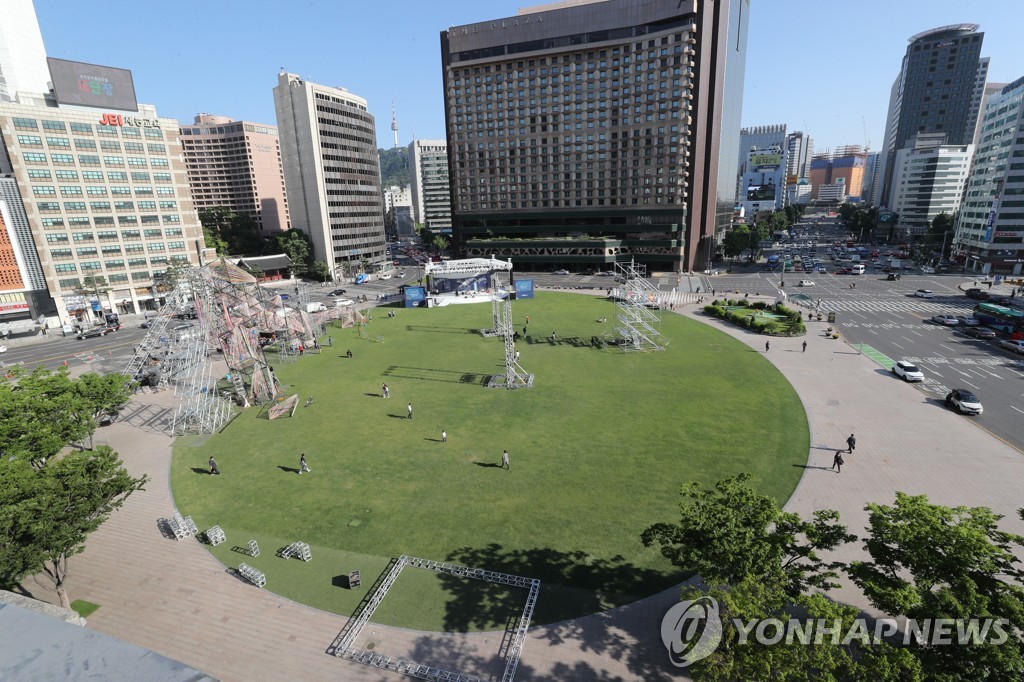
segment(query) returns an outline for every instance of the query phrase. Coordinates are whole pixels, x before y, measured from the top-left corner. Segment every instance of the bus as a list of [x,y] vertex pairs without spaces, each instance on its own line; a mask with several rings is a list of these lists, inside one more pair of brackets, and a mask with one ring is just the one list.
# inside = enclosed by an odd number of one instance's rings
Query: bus
[[974,310],[974,316],[982,324],[994,330],[1009,334],[1011,339],[1024,339],[1024,312],[1011,308],[995,304],[982,302],[977,305]]

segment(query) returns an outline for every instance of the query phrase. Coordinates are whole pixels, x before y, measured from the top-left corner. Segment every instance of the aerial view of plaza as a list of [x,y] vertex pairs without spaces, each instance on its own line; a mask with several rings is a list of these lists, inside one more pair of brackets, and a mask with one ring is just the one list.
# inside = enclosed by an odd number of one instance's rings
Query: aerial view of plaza
[[66,0],[5,0],[0,19],[0,680],[589,682],[754,681],[913,682],[1024,679],[1024,70],[1009,1],[816,4],[793,0],[565,0],[525,7],[514,0],[282,5],[262,0],[195,7],[74,5]]

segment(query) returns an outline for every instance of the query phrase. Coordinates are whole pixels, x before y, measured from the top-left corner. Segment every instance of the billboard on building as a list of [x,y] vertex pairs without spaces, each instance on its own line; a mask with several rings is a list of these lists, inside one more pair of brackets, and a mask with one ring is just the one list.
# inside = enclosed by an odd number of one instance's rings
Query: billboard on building
[[84,63],[47,57],[54,94],[59,104],[86,106],[99,108],[132,111],[138,110],[132,75],[130,70]]
[[773,184],[767,184],[763,185],[752,185],[747,187],[747,201],[774,201],[776,197],[776,186]]
[[782,162],[782,155],[777,153],[766,153],[762,154],[752,154],[750,158],[750,164],[751,170],[776,169],[780,167]]

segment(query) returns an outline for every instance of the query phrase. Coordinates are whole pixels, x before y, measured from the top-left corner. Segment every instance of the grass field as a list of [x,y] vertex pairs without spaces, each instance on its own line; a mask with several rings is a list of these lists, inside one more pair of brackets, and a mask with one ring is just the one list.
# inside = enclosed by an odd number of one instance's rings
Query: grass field
[[[210,550],[230,568],[244,561],[266,572],[270,591],[326,610],[350,615],[392,558],[404,554],[539,578],[544,582],[535,620],[551,622],[630,602],[676,583],[686,576],[638,540],[643,528],[656,522],[676,520],[680,485],[693,480],[709,483],[744,470],[754,474],[757,488],[784,503],[796,485],[808,452],[808,428],[800,401],[783,377],[757,353],[710,327],[667,313],[661,330],[672,342],[665,353],[633,354],[590,348],[590,337],[611,327],[594,320],[615,317],[615,305],[590,296],[539,292],[536,299],[513,304],[518,331],[530,315],[529,339],[519,341],[520,365],[537,376],[533,389],[514,391],[483,388],[484,378],[503,371],[502,340],[482,338],[475,330],[490,323],[489,303],[398,311],[394,320],[378,309],[368,327],[370,341],[359,339],[353,329],[332,329],[333,346],[274,368],[287,391],[303,397],[294,417],[268,421],[258,408],[246,410],[219,435],[179,438],[172,463],[172,487],[177,506],[203,530],[218,523],[229,541]],[[476,581],[453,581],[406,570],[374,620],[417,629],[463,631],[503,627],[520,593],[495,590]],[[297,539],[311,544],[312,562],[277,558],[274,552]],[[361,570],[363,587],[352,591],[340,586],[344,573]],[[255,538],[262,555],[252,560],[235,550]],[[312,473],[297,476],[299,455],[305,452]],[[209,455],[217,459],[222,476],[206,474]],[[510,452],[510,471],[498,467],[503,448]],[[413,403],[414,419],[405,418],[408,402]],[[384,381],[392,397],[380,397]],[[558,343],[546,340],[556,330]]]

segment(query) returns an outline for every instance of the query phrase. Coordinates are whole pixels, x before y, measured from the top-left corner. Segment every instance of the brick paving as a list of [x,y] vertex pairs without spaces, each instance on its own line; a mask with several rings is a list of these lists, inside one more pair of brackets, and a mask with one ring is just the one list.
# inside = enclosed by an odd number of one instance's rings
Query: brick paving
[[[117,450],[134,476],[145,472],[152,478],[145,492],[133,495],[88,541],[85,552],[72,560],[67,586],[71,599],[84,599],[103,605],[89,619],[89,627],[163,654],[225,680],[398,680],[402,677],[336,658],[325,653],[348,619],[293,602],[237,580],[196,541],[167,539],[157,523],[175,510],[169,486],[171,439],[162,434],[172,392],[138,395],[119,422],[97,433],[97,442],[107,442]],[[1005,529],[1024,533],[1014,511],[1020,504],[1019,481],[1024,479],[1024,455],[983,431],[968,418],[957,416],[910,385],[903,384],[842,342],[823,338],[824,323],[811,322],[806,353],[799,352],[803,338],[774,339],[767,357],[791,382],[808,412],[811,445],[808,459],[802,453],[780,454],[779,466],[801,467],[804,474],[786,509],[806,515],[823,508],[838,509],[849,528],[859,533],[868,518],[862,507],[869,501],[892,503],[896,490],[928,494],[934,502],[952,505],[986,505],[1006,515]],[[669,665],[658,634],[662,613],[679,598],[675,587],[635,604],[566,622],[530,628],[517,678],[522,681],[659,681],[685,678]],[[501,668],[493,656],[502,633],[439,634],[370,625],[362,641],[379,642],[385,654],[444,665],[448,670],[487,673]],[[746,347],[722,352],[763,352],[763,338],[688,308],[681,312],[742,341]],[[858,443],[840,475],[830,470],[833,454],[853,431]],[[862,594],[846,584],[832,596],[871,612]],[[37,598],[53,602],[57,596],[30,581],[26,584]],[[841,549],[839,558],[850,559],[860,554],[857,545]]]

